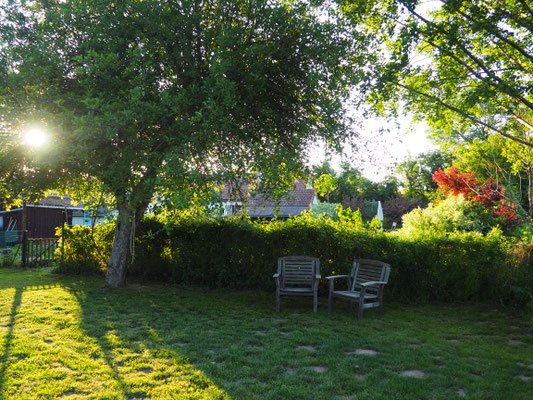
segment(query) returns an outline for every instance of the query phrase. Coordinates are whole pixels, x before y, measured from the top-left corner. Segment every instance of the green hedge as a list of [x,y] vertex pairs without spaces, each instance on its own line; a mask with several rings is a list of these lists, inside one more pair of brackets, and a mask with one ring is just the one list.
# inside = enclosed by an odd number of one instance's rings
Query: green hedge
[[[392,267],[389,285],[386,290],[387,297],[403,301],[475,301],[494,300],[521,305],[531,302],[532,272],[531,260],[518,263],[505,238],[497,233],[486,235],[471,233],[407,237],[400,234],[369,230],[352,223],[308,216],[260,224],[238,218],[210,219],[199,217],[184,217],[170,222],[148,217],[137,227],[135,260],[129,271],[129,275],[140,279],[227,288],[273,290],[277,258],[284,255],[306,255],[320,257],[322,276],[349,273],[353,258],[374,258],[390,263]],[[112,226],[99,226],[93,239],[88,240],[89,230],[77,228],[69,230],[65,242],[65,261],[70,265],[80,264],[79,269],[102,270],[101,255],[108,256],[112,240]],[[100,250],[98,256],[86,248],[95,247],[95,242]],[[328,293],[325,280],[320,290],[323,294]]]

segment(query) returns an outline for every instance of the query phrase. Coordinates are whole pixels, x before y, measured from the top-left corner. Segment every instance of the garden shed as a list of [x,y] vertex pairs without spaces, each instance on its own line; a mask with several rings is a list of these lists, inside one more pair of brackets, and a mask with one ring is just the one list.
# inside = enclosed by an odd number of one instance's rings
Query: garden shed
[[[56,229],[61,226],[66,222],[69,225],[82,225],[84,221],[84,212],[82,204],[72,205],[72,200],[67,196],[62,198],[58,196],[50,196],[41,200],[36,204],[26,205],[26,228],[29,237],[36,238],[47,238],[54,237]],[[23,221],[23,207],[0,211],[0,232],[4,232],[3,236],[9,241],[10,233],[22,230]]]

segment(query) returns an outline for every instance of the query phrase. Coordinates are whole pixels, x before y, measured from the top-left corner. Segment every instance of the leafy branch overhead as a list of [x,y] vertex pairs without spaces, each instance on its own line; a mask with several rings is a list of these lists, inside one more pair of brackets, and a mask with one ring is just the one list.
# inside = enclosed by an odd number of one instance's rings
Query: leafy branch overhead
[[[426,119],[434,130],[466,130],[472,126],[483,127],[529,148],[533,147],[533,121],[531,117],[533,109],[533,82],[531,74],[533,70],[533,10],[527,2],[502,0],[487,1],[479,0],[457,0],[432,2],[433,10],[428,8],[428,3],[417,0],[368,0],[352,1],[343,1],[343,11],[359,24],[361,11],[367,16],[366,25],[375,34],[374,47],[377,51],[387,47],[386,51],[381,53],[381,59],[373,68],[367,89],[377,110],[383,112],[389,107],[395,108],[401,98],[407,102],[407,107],[422,119]],[[527,135],[520,134],[526,129]]]

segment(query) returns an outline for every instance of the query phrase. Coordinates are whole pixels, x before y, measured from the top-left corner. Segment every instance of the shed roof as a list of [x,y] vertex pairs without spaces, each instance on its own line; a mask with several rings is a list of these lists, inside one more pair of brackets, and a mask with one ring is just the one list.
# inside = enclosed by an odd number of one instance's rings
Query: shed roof
[[66,208],[75,207],[82,207],[81,203],[78,204],[74,203],[72,199],[67,195],[65,195],[62,199],[60,196],[56,195],[51,195],[47,197],[40,200],[39,199],[38,205],[48,206],[63,207],[68,207]]

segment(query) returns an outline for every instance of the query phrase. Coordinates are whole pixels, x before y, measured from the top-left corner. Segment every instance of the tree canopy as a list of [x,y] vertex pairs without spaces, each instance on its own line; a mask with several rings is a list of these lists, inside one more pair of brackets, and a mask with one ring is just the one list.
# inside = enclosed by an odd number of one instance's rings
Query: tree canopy
[[456,140],[452,138],[444,138],[443,145],[447,146],[453,155],[453,165],[462,171],[471,171],[482,182],[492,179],[505,188],[506,199],[516,204],[520,213],[524,216],[533,216],[533,153],[520,144],[495,134],[491,134],[486,130],[482,129],[467,133],[468,140]]
[[334,10],[301,1],[288,2],[259,0],[180,1],[166,0],[104,2],[95,0],[25,2],[21,0],[5,2],[0,20],[0,127],[2,142],[16,141],[30,124],[40,124],[50,132],[56,164],[29,162],[9,150],[5,158],[26,166],[22,171],[64,178],[63,182],[92,183],[113,196],[119,217],[106,279],[107,285],[123,285],[135,220],[141,217],[156,190],[185,187],[213,175],[227,179],[262,171],[262,185],[268,188],[275,178],[276,187],[289,186],[301,165],[301,154],[307,143],[323,137],[331,146],[339,146],[351,132],[344,122],[343,100],[347,98],[349,87],[357,77],[355,66],[363,63],[365,42],[349,34],[341,19],[334,16]]
[[366,15],[366,27],[375,34],[374,49],[381,56],[370,68],[367,89],[371,94],[371,100],[378,110],[383,111],[388,107],[395,106],[400,99],[405,101],[408,109],[427,121],[433,129],[457,133],[462,133],[472,126],[484,127],[529,148],[533,147],[531,110],[533,111],[533,82],[530,75],[533,70],[533,9],[528,2],[511,0],[442,0],[430,4],[434,10],[428,9],[428,3],[420,0],[346,0],[342,2],[344,12],[359,23],[361,14]]

